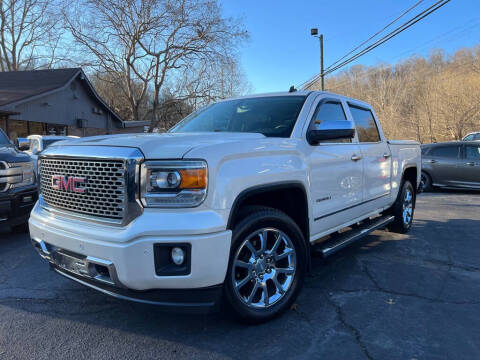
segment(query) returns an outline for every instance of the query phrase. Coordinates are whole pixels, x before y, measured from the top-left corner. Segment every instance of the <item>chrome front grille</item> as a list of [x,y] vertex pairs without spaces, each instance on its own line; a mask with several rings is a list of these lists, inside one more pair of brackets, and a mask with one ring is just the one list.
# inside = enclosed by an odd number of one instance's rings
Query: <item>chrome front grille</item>
[[[122,222],[126,214],[128,204],[127,187],[126,183],[127,177],[125,160],[83,159],[53,158],[43,157],[39,163],[40,189],[43,201],[50,207],[68,211],[80,215],[84,215]],[[54,186],[59,176],[66,180],[72,178],[80,178],[85,180],[81,184],[82,192],[75,192],[65,186]]]
[[23,179],[23,171],[21,167],[16,167],[14,163],[13,166],[8,164],[4,161],[0,161],[0,192],[4,192],[8,190],[11,184],[21,183]]

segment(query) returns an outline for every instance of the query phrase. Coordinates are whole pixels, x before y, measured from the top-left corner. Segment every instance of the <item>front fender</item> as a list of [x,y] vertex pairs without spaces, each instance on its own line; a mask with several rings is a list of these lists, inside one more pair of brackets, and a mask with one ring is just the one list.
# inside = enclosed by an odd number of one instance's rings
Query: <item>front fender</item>
[[186,158],[201,158],[207,160],[209,175],[209,184],[207,197],[205,204],[212,209],[221,210],[228,210],[232,208],[235,200],[245,189],[271,184],[294,182],[303,184],[308,193],[308,173],[306,163],[301,152],[297,149],[298,145],[295,139],[264,138],[260,140],[231,143],[227,146],[221,145],[211,145],[193,149],[187,154]]

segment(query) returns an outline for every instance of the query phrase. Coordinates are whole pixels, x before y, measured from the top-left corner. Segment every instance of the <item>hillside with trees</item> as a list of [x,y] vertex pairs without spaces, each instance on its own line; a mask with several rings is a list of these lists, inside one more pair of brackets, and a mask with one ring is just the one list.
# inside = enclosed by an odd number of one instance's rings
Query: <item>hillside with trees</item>
[[[429,57],[413,56],[397,64],[381,64],[369,67],[361,66],[354,66],[333,76],[326,78],[326,90],[363,100],[373,105],[388,138],[393,139],[411,139],[426,143],[460,139],[470,131],[480,131],[480,46],[469,49],[462,49],[449,56],[440,50],[432,51]],[[320,89],[320,80],[309,85],[307,89]]]

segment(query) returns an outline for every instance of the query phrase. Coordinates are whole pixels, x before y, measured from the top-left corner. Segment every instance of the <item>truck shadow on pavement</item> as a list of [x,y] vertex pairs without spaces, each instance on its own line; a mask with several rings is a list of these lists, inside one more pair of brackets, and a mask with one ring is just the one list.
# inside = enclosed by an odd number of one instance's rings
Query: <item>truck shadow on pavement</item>
[[476,319],[480,318],[480,247],[478,243],[479,213],[470,218],[427,220],[428,214],[422,214],[414,223],[409,235],[378,231],[327,259],[314,256],[312,270],[296,303],[285,315],[268,323],[254,327],[237,324],[228,312],[209,315],[184,315],[161,311],[156,307],[117,300],[83,287],[52,272],[31,246],[27,234],[0,234],[0,336],[0,344],[8,344],[6,355],[23,354],[39,358],[63,354],[60,358],[68,358],[78,352],[103,354],[110,358],[130,358],[134,352],[138,358],[186,357],[203,358],[246,358],[262,356],[337,358],[449,358],[479,358],[480,335]]

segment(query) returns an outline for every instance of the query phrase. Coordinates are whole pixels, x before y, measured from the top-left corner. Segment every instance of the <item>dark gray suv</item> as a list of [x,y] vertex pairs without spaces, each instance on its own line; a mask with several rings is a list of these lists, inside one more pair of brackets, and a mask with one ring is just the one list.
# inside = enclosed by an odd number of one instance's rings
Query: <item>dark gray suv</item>
[[423,188],[425,191],[430,190],[434,186],[444,187],[463,188],[480,189],[480,142],[476,141],[457,141],[422,145],[422,178]]

